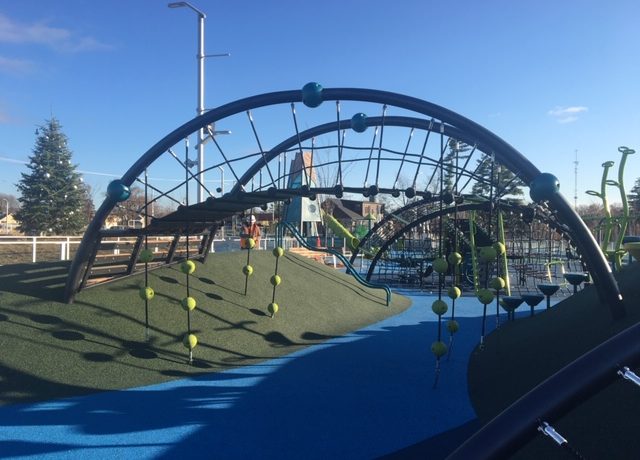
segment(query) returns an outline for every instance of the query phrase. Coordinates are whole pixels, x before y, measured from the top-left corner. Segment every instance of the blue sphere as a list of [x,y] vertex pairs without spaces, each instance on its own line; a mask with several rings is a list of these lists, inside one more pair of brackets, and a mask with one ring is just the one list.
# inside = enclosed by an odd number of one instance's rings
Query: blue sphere
[[124,201],[129,198],[131,193],[129,187],[124,184],[121,180],[117,179],[109,183],[107,190],[107,195],[112,199],[118,202]]
[[559,193],[560,185],[557,177],[549,173],[542,173],[533,180],[530,184],[530,196],[533,201],[538,203],[544,201],[551,199],[555,194]]
[[351,128],[356,132],[361,133],[367,130],[367,116],[363,113],[356,113],[351,119]]
[[302,89],[302,102],[308,107],[313,108],[317,107],[323,102],[322,95],[323,87],[318,83],[314,82],[310,82],[305,85]]

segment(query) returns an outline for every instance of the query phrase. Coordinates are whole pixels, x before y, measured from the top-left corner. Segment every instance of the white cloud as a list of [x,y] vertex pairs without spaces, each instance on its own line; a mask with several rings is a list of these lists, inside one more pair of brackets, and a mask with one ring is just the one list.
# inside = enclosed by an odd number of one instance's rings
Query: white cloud
[[17,59],[13,59],[0,56],[0,73],[17,74],[23,74],[31,72],[34,68],[34,64],[30,60]]
[[0,43],[25,44],[36,44],[48,46],[58,51],[70,52],[74,52],[105,49],[110,49],[108,45],[101,43],[92,37],[80,36],[67,29],[49,26],[44,22],[40,22],[29,24],[23,24],[13,21],[6,16],[0,14]]
[[574,122],[574,121],[578,120],[580,114],[584,113],[588,111],[588,107],[582,106],[573,106],[565,107],[557,106],[546,113],[557,121],[557,122],[562,124]]

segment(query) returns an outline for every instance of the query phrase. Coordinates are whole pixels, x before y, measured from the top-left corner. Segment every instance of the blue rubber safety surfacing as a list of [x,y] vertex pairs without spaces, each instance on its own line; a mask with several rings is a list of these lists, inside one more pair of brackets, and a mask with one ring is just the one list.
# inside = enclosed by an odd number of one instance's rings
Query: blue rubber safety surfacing
[[[392,453],[467,424],[476,418],[468,399],[466,371],[469,356],[479,339],[482,307],[474,297],[456,300],[456,315],[461,327],[455,337],[452,356],[441,360],[442,369],[437,389],[433,389],[435,360],[429,349],[436,336],[437,317],[431,312],[432,296],[411,296],[414,304],[403,313],[343,337],[335,338],[284,357],[251,366],[143,387],[33,404],[0,407],[0,457],[51,459],[72,458],[272,458],[284,459],[341,458],[371,458]],[[495,316],[487,316],[487,332],[495,326]],[[448,344],[449,336],[443,322],[443,340]]]

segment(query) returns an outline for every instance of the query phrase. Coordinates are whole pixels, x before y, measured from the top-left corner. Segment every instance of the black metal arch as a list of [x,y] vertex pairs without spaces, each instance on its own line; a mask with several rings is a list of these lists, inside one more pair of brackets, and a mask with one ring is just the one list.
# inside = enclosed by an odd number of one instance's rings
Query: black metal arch
[[[386,91],[354,88],[335,88],[322,90],[322,101],[358,101],[382,104],[412,111],[441,121],[445,127],[456,128],[461,134],[460,139],[473,139],[471,143],[482,145],[484,150],[493,153],[497,161],[516,174],[526,183],[531,183],[541,172],[522,154],[506,142],[482,126],[452,111],[438,105],[416,98]],[[259,95],[243,99],[221,106],[191,120],[170,133],[143,154],[122,176],[122,182],[129,187],[142,172],[168,149],[196,131],[228,116],[260,107],[279,104],[301,102],[303,95],[301,90],[292,90]],[[558,212],[565,224],[574,230],[576,242],[591,269],[600,297],[608,304],[614,318],[622,317],[625,313],[622,297],[607,261],[588,229],[566,199],[559,193],[549,197],[548,205]],[[87,268],[91,254],[97,244],[99,232],[103,222],[116,204],[113,198],[107,197],[89,225],[71,266],[64,297],[71,302],[79,287],[83,269]]]

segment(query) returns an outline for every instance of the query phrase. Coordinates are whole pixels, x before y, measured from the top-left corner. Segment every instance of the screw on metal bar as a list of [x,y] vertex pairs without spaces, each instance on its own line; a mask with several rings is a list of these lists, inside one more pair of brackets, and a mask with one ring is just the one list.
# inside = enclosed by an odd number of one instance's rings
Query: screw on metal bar
[[635,385],[640,386],[640,377],[632,371],[627,367],[624,367],[620,370],[618,370],[617,374],[621,376],[626,380],[628,380],[635,384]]
[[562,446],[567,443],[567,440],[562,436],[550,425],[546,422],[542,422],[538,427],[538,431],[542,432],[546,436],[550,437],[557,445]]

